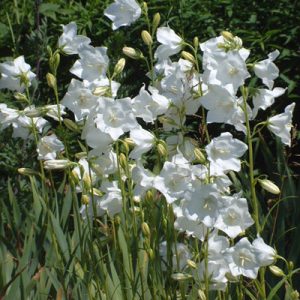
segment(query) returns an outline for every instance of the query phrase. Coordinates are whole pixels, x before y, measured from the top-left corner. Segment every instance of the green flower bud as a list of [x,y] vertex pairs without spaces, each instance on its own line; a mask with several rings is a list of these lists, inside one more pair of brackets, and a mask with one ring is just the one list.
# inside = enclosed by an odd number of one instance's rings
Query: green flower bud
[[56,88],[57,83],[56,78],[53,74],[49,73],[47,73],[46,77],[48,86],[54,89]]
[[189,259],[187,259],[187,262],[188,266],[192,268],[192,269],[196,269],[197,268],[197,264],[193,261]]
[[117,63],[115,66],[114,71],[114,76],[118,75],[118,74],[122,73],[123,70],[125,66],[126,60],[123,58],[121,58]]
[[278,277],[282,277],[285,276],[284,272],[278,267],[274,265],[270,266],[269,267],[270,271],[276,276]]
[[81,132],[77,124],[71,120],[66,118],[62,120],[64,121],[63,122],[66,127],[70,130],[74,132],[79,133]]
[[22,175],[28,176],[41,175],[38,172],[32,169],[28,168],[19,168],[18,171],[18,173]]
[[153,26],[153,30],[154,32],[159,25],[161,20],[160,14],[158,13],[156,13],[153,18],[153,23],[152,21]]
[[137,60],[143,58],[143,53],[142,55],[141,51],[135,49],[130,47],[123,47],[123,49],[122,50],[125,55],[133,59]]
[[145,237],[150,238],[151,234],[150,229],[147,223],[145,222],[144,221],[141,225],[142,231]]
[[198,295],[200,300],[207,300],[206,297],[205,293],[203,291],[199,289],[198,291]]
[[222,31],[221,34],[225,40],[232,41],[234,38],[234,36],[232,35],[233,34],[227,31]]
[[280,194],[280,190],[277,185],[276,185],[271,181],[267,179],[258,179],[258,181],[260,184],[262,188],[271,193],[276,195],[279,194]]
[[25,102],[28,103],[28,99],[27,99],[26,95],[23,94],[19,92],[18,92],[14,94],[15,99],[16,99],[21,102]]
[[143,30],[141,34],[142,39],[144,43],[148,46],[152,45],[153,43],[152,37],[151,36],[149,32],[145,30]]
[[122,168],[125,169],[127,168],[127,160],[126,156],[122,153],[120,153],[119,158],[119,162]]
[[199,38],[198,37],[194,37],[193,42],[195,50],[196,49],[199,47]]
[[194,277],[191,276],[193,275],[181,273],[173,273],[171,276],[172,279],[176,281],[183,281],[188,280]]
[[196,162],[199,162],[201,164],[205,164],[206,160],[205,156],[204,155],[200,149],[199,148],[195,148],[194,150],[194,154],[196,159]]
[[186,51],[182,51],[181,54],[182,57],[187,60],[194,64],[196,63],[196,60],[194,56],[190,53]]
[[81,203],[84,205],[88,205],[90,201],[89,196],[84,194],[85,195],[82,195],[81,199]]

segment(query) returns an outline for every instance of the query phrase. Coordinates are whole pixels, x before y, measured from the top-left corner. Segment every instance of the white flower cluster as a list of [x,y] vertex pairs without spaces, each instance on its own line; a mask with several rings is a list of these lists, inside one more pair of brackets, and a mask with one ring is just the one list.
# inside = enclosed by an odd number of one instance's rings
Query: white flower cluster
[[[92,47],[89,39],[77,34],[76,23],[63,26],[63,33],[58,42],[60,50],[68,55],[79,54],[70,72],[77,77],[72,79],[67,92],[61,101],[60,114],[67,108],[73,113],[78,128],[82,128],[81,137],[89,147],[88,153],[80,159],[72,172],[77,184],[77,192],[87,195],[88,199],[81,207],[82,216],[86,218],[107,213],[111,217],[123,210],[122,192],[116,178],[122,164],[115,146],[121,139],[126,145],[135,146],[128,155],[127,168],[132,173],[134,199],[143,199],[148,191],[155,191],[173,208],[176,219],[174,226],[178,231],[201,241],[208,237],[208,268],[211,288],[224,290],[228,281],[241,275],[251,278],[256,278],[259,268],[274,263],[276,251],[265,244],[260,236],[251,243],[246,236],[233,245],[233,239],[241,235],[254,223],[242,192],[232,194],[230,188],[232,183],[227,173],[241,171],[241,160],[248,148],[245,143],[233,137],[231,133],[225,132],[211,140],[205,148],[187,134],[187,116],[193,116],[203,107],[207,112],[207,123],[222,123],[233,125],[236,130],[246,133],[246,115],[252,120],[261,109],[266,110],[285,90],[281,88],[273,88],[274,82],[279,73],[273,61],[279,55],[278,51],[269,54],[269,58],[253,65],[254,73],[267,88],[259,89],[252,98],[252,105],[245,105],[240,89],[251,75],[247,67],[247,60],[251,52],[243,47],[241,39],[227,33],[200,44],[203,60],[201,74],[192,59],[170,60],[172,56],[183,50],[184,42],[170,27],[158,27],[156,40],[160,43],[154,55],[156,61],[153,72],[153,80],[149,86],[143,85],[136,97],[119,99],[117,93],[120,84],[107,75],[110,62],[105,47]],[[26,138],[28,134],[23,132],[34,123],[40,134],[46,122],[43,118],[34,116],[35,107],[29,107],[21,112],[0,104],[0,118],[2,129],[10,125],[14,127],[15,136]],[[0,64],[0,87],[19,91],[29,86],[34,75],[22,56],[12,62]],[[141,15],[141,9],[135,0],[117,0],[104,12],[113,22],[113,29],[131,24]],[[56,160],[57,154],[65,148],[53,133],[41,138],[37,148],[39,160],[47,160],[46,167],[51,169],[62,168],[69,164],[68,159]],[[292,114],[295,104],[290,104],[283,113],[266,120],[269,129],[287,145],[291,143],[290,133]],[[144,163],[150,151],[158,151],[163,161],[160,171],[147,169]],[[162,123],[164,135],[155,134],[143,128],[140,124],[148,124],[147,128],[158,122]],[[191,256],[183,244],[177,247],[182,254],[179,269],[183,269]],[[196,269],[199,279],[204,278],[205,262],[201,260]],[[124,61],[120,60],[115,69],[121,72],[124,67]],[[58,111],[55,106],[45,110],[57,116]],[[160,255],[165,256],[166,246],[163,242]],[[121,178],[125,182],[127,175],[124,171]],[[198,152],[203,156],[204,161],[199,161]]]

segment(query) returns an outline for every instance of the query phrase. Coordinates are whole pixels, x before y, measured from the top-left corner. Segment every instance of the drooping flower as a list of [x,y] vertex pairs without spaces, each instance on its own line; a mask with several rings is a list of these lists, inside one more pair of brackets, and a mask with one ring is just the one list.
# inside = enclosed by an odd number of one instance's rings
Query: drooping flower
[[62,25],[63,29],[63,33],[59,38],[58,43],[58,47],[66,54],[70,55],[74,54],[78,54],[78,48],[82,45],[89,45],[91,41],[88,37],[80,35],[77,35],[77,26],[75,22],[70,22],[70,23],[66,25]]
[[291,137],[290,133],[292,126],[292,119],[294,107],[295,107],[295,103],[292,103],[285,108],[285,112],[274,116],[268,119],[268,121],[267,125],[270,131],[272,132],[281,139],[282,143],[286,145],[291,146]]
[[29,64],[25,63],[24,56],[20,56],[12,61],[5,62],[0,64],[0,71],[1,75],[0,80],[0,89],[6,88],[13,91],[18,91],[22,92],[27,85],[28,88],[31,84],[31,81],[37,76],[32,72],[30,71],[31,67]]
[[141,13],[141,8],[135,0],[115,0],[115,2],[113,3],[105,10],[104,15],[108,17],[113,23],[112,24],[112,29],[115,30],[123,26],[127,26],[131,24],[137,20],[140,17]]

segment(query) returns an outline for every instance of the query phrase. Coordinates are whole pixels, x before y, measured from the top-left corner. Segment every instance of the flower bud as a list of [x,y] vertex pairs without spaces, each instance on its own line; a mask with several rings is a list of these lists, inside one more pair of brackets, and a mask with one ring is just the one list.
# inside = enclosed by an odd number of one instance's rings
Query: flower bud
[[80,181],[80,179],[77,172],[73,169],[70,174],[73,181],[74,181],[75,185],[78,185]]
[[74,132],[79,133],[80,131],[80,130],[77,124],[71,120],[66,118],[67,119],[63,119],[63,122],[66,127],[70,130]]
[[199,38],[198,37],[194,37],[193,42],[195,50],[196,49],[199,47]]
[[162,157],[166,157],[168,153],[167,150],[166,144],[164,143],[162,142],[164,141],[159,141],[156,147],[157,147],[158,154],[162,156]]
[[225,40],[232,41],[234,38],[234,36],[232,35],[233,34],[227,31],[222,31],[221,34]]
[[116,215],[118,216],[115,216],[114,220],[116,225],[120,225],[121,224],[121,220],[120,216]]
[[288,264],[290,270],[293,270],[294,269],[294,265],[293,261],[289,261]]
[[154,198],[153,193],[151,190],[148,190],[145,195],[145,200],[149,202],[152,202]]
[[135,141],[134,143],[133,139],[129,138],[125,138],[123,142],[127,144],[130,148],[133,148],[135,145]]
[[28,110],[24,111],[25,116],[30,117],[28,118],[33,118],[40,117],[42,112],[40,109],[33,107],[32,107]]
[[96,188],[93,188],[92,191],[93,195],[100,197],[101,197],[105,194],[103,192]]
[[54,75],[50,73],[47,73],[46,77],[48,86],[54,89],[56,88],[56,83],[57,85],[56,79]]
[[155,255],[152,249],[150,247],[147,251],[148,254],[150,259],[153,260],[155,257]]
[[146,2],[143,2],[142,7],[145,12],[149,11],[148,10],[148,6]]
[[26,168],[19,168],[18,171],[19,174],[27,176],[40,175],[38,172],[33,170],[34,169]]
[[148,46],[152,45],[153,44],[153,40],[149,32],[145,30],[143,30],[141,34],[142,39],[144,43]]
[[270,266],[269,267],[270,271],[276,276],[278,277],[282,277],[285,276],[284,272],[278,267],[274,265]]
[[84,205],[88,205],[90,201],[89,196],[85,194],[83,195],[82,195],[81,199],[81,203]]
[[28,103],[28,99],[27,99],[26,95],[23,94],[19,92],[18,92],[14,94],[15,99],[21,102],[25,102]]
[[92,181],[90,176],[88,175],[90,174],[84,173],[83,176],[83,182],[84,186],[87,191],[90,191],[92,187]]
[[143,54],[138,50],[133,49],[135,48],[127,47],[123,47],[123,49],[122,50],[125,55],[133,59],[137,60],[143,58]]
[[194,64],[196,63],[195,57],[190,53],[186,51],[182,51],[181,54],[182,57],[187,60]]
[[271,181],[267,179],[258,179],[258,181],[260,184],[262,188],[271,193],[276,195],[279,194],[280,194],[280,190],[277,185],[276,185]]
[[141,225],[142,231],[145,237],[150,238],[151,235],[149,226],[148,225],[146,222],[143,222]]
[[187,259],[187,262],[188,266],[192,268],[192,269],[196,269],[197,268],[197,264],[193,261],[189,259]]
[[171,276],[172,279],[176,281],[183,281],[188,280],[192,278],[192,275],[188,274],[180,273],[173,273]]
[[152,22],[153,26],[153,30],[154,32],[159,25],[161,20],[160,14],[158,13],[156,13],[153,18],[153,24]]
[[198,296],[200,300],[207,300],[206,297],[205,293],[201,290],[199,288],[198,292]]
[[125,169],[127,168],[127,160],[126,156],[122,153],[120,153],[119,158],[119,162],[122,168]]
[[64,159],[59,160],[53,159],[55,160],[48,160],[44,162],[44,167],[45,169],[54,170],[64,169],[72,165],[72,162],[68,161],[70,160]]
[[204,155],[202,152],[199,148],[195,148],[194,150],[194,154],[197,162],[199,162],[201,164],[205,164],[206,160],[205,156]]
[[110,88],[107,86],[102,86],[95,88],[93,92],[94,95],[97,96],[104,96],[106,94],[110,91]]
[[291,300],[296,300],[300,299],[300,296],[298,291],[297,290],[293,290],[290,294]]
[[50,68],[54,75],[55,74],[56,74],[57,69],[60,63],[60,55],[57,51],[53,56],[50,57],[49,64]]
[[118,74],[122,73],[123,70],[125,66],[126,60],[123,58],[121,58],[117,63],[115,66],[114,71],[114,75],[118,75]]

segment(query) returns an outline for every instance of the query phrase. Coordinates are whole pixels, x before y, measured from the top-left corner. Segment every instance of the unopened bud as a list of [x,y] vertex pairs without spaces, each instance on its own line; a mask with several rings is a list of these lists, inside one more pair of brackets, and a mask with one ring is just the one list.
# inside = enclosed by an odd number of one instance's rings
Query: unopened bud
[[150,259],[153,260],[155,257],[155,255],[152,249],[150,247],[147,251],[148,254]]
[[123,142],[127,144],[130,148],[133,148],[135,145],[135,141],[134,143],[133,139],[129,138],[125,138]]
[[64,159],[59,160],[53,159],[55,160],[48,160],[44,162],[44,167],[45,169],[54,170],[64,169],[72,165],[73,163],[68,160]]
[[114,75],[118,75],[118,74],[122,73],[123,70],[125,66],[126,61],[125,58],[121,58],[117,63],[115,66],[114,71]]
[[87,152],[86,152],[82,151],[84,152],[79,152],[75,154],[75,157],[79,160],[82,158],[86,158],[87,156]]
[[146,201],[152,202],[154,197],[153,196],[153,192],[150,190],[149,189],[146,193],[145,198]]
[[273,183],[273,182],[267,179],[258,179],[258,181],[260,184],[262,188],[271,193],[276,195],[279,194],[280,194],[280,190],[278,186]]
[[194,37],[193,41],[194,47],[196,50],[198,48],[199,44],[199,38],[198,37]]
[[100,197],[101,197],[105,194],[103,192],[96,188],[93,188],[92,191],[93,195]]
[[173,273],[171,276],[172,279],[176,281],[183,281],[188,280],[192,278],[192,275],[188,274],[180,273]]
[[88,173],[85,172],[83,175],[83,181],[85,189],[89,191],[91,190],[92,184],[91,178]]
[[276,276],[278,277],[282,277],[285,276],[284,272],[278,267],[274,265],[270,266],[269,267],[270,271]]
[[294,269],[294,265],[293,261],[289,261],[288,264],[290,270],[293,270]]
[[21,102],[27,102],[28,104],[28,100],[26,96],[27,95],[25,95],[21,93],[18,92],[14,94],[15,99],[16,99]]
[[138,50],[133,49],[135,48],[127,47],[123,47],[123,49],[122,50],[125,55],[133,59],[137,60],[143,58],[143,54]]
[[106,94],[110,91],[110,88],[107,86],[102,86],[95,88],[93,92],[94,95],[97,96],[104,96]]
[[199,162],[201,164],[205,164],[206,160],[205,156],[204,155],[202,152],[199,148],[195,148],[194,150],[194,154],[197,162]]
[[159,25],[161,20],[160,14],[158,13],[156,13],[153,18],[153,26],[154,32]]
[[146,13],[148,10],[148,6],[146,2],[143,2],[143,8]]
[[18,171],[19,174],[27,176],[40,175],[38,172],[33,170],[34,169],[26,168],[19,168]]
[[160,142],[159,142],[156,147],[157,147],[157,150],[160,156],[161,155],[162,157],[166,157],[168,152],[167,153],[167,149],[165,145],[166,144],[164,144]]
[[116,225],[120,225],[121,224],[121,220],[120,216],[115,216],[114,220]]
[[54,89],[56,88],[56,83],[57,85],[56,79],[54,75],[50,73],[47,73],[46,77],[48,86]]
[[222,31],[221,34],[223,37],[225,39],[229,41],[232,41],[234,38],[234,36],[232,35],[233,34],[227,31]]
[[198,292],[198,296],[200,300],[207,300],[206,297],[205,293],[203,293],[205,292],[199,289]]
[[84,205],[88,205],[90,201],[90,200],[89,196],[84,194],[85,195],[82,195],[81,199],[81,203]]
[[30,118],[34,118],[39,117],[41,116],[42,110],[38,108],[32,107],[30,109],[26,110],[23,111],[26,116]]
[[192,268],[192,269],[196,269],[197,268],[197,264],[193,261],[189,259],[187,259],[187,262],[188,266]]
[[57,69],[60,63],[60,55],[57,51],[53,56],[50,57],[49,64],[50,68],[54,75],[55,74],[56,74]]
[[77,172],[76,172],[74,168],[71,172],[71,177],[76,185],[78,185],[80,181],[80,179]]
[[73,121],[69,119],[65,118],[64,120],[63,118],[63,122],[66,127],[70,130],[74,132],[79,133],[80,131],[80,130],[77,124]]
[[187,60],[194,64],[195,64],[196,61],[194,56],[190,53],[186,51],[182,51],[181,54],[182,57]]
[[143,30],[141,34],[142,39],[144,43],[148,46],[152,45],[153,44],[153,40],[149,32],[145,30]]
[[122,153],[120,153],[119,158],[119,162],[122,168],[125,169],[126,169],[127,165],[127,161],[126,156]]
[[144,221],[141,225],[142,231],[145,237],[149,238],[151,234],[150,231],[150,229],[147,223],[145,222]]
[[291,300],[298,300],[300,296],[298,291],[297,290],[293,290],[290,294]]

